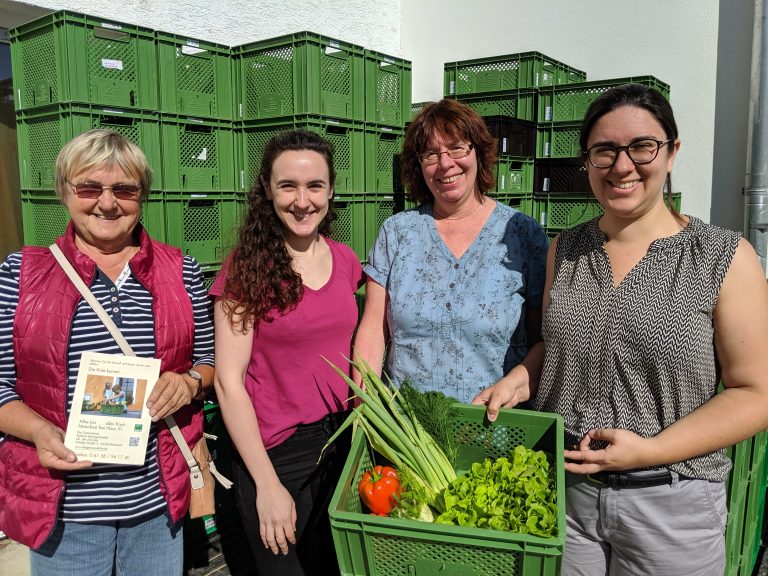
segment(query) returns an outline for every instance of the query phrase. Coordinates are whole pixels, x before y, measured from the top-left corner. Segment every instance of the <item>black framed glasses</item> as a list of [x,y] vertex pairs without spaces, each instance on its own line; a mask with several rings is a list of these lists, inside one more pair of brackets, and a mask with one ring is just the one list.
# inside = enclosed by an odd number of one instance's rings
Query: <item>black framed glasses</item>
[[473,144],[469,143],[455,145],[442,152],[433,151],[429,151],[418,155],[419,162],[424,166],[430,166],[438,163],[441,155],[446,154],[453,159],[460,159],[469,155],[473,148]]
[[73,187],[77,196],[86,199],[94,199],[99,198],[105,189],[111,190],[112,194],[119,200],[134,200],[138,198],[141,191],[141,187],[133,184],[126,184],[120,183],[109,186],[104,186],[100,184],[91,182],[81,183],[77,184],[67,181]]
[[630,160],[635,164],[646,164],[652,162],[657,156],[661,147],[673,141],[675,139],[669,139],[662,141],[648,138],[635,141],[626,146],[617,146],[602,144],[595,145],[587,150],[584,155],[595,168],[608,168],[614,165],[621,151],[625,151]]

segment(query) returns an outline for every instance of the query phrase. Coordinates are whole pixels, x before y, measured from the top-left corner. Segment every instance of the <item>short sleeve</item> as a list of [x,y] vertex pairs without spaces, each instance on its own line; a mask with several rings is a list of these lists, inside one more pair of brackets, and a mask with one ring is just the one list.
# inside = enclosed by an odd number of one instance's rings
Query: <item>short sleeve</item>
[[394,229],[395,222],[391,216],[383,224],[369,253],[368,262],[364,270],[367,276],[383,287],[387,285],[396,247],[394,240],[396,236]]

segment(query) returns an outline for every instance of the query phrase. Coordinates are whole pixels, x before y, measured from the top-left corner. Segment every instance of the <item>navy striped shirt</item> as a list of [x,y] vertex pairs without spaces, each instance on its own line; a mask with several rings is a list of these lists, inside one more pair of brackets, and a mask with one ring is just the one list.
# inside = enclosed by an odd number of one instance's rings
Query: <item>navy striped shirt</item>
[[[68,473],[60,517],[65,521],[87,522],[123,520],[140,518],[165,508],[166,504],[160,490],[160,480],[156,457],[157,427],[152,424],[145,462],[140,466],[95,464],[90,468]],[[151,295],[130,272],[121,276],[115,285],[105,274],[97,273],[90,289],[115,322],[137,355],[143,357],[153,357],[155,353],[154,326]],[[16,376],[12,341],[13,321],[18,301],[21,252],[10,254],[0,267],[0,407],[11,400],[22,400],[15,390]],[[118,345],[88,303],[81,298],[75,311],[67,355],[68,375],[67,417],[71,407],[82,351],[93,351],[111,354],[122,354]],[[183,262],[184,284],[192,303],[195,325],[193,364],[213,365],[213,339],[212,306],[203,283],[203,274],[193,257],[185,256]]]

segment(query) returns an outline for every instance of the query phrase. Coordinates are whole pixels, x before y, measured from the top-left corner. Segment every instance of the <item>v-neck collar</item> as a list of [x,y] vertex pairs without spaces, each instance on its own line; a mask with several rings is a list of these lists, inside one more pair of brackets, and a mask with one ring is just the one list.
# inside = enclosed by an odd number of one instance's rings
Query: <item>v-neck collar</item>
[[496,200],[496,204],[488,218],[476,236],[459,259],[451,252],[443,239],[437,230],[433,209],[433,205],[429,204],[425,206],[425,213],[429,218],[428,228],[432,238],[439,248],[442,254],[447,258],[449,262],[456,264],[466,260],[480,243],[481,238],[486,234],[488,229],[492,226],[498,216],[500,203]]

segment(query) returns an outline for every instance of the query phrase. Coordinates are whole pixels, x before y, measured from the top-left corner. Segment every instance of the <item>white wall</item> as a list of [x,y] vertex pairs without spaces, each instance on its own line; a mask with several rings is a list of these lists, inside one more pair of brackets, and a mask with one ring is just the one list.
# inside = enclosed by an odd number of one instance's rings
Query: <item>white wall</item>
[[[233,46],[290,33],[306,30],[349,42],[390,55],[400,56],[400,0],[162,0],[33,0],[26,3],[53,11],[65,9],[197,38]],[[17,2],[0,0],[0,27],[10,27],[2,22],[4,8],[10,12],[21,10],[24,6]]]
[[[683,193],[682,211],[736,229],[741,229],[741,187],[745,170],[746,118],[741,116],[740,107],[746,112],[745,93],[733,85],[749,85],[752,0],[723,0],[723,11],[719,0],[647,0],[643,2],[608,0],[489,0],[477,2],[434,0],[402,3],[402,57],[413,61],[413,99],[419,101],[441,98],[443,88],[442,79],[444,62],[536,50],[588,73],[588,80],[652,75],[671,85],[671,98],[683,145],[673,175],[674,189]],[[717,132],[737,149],[724,150],[717,158],[718,167],[714,166],[716,108],[723,113]],[[722,206],[711,206],[713,171],[718,171],[718,187],[731,189],[729,196],[717,196]],[[732,36],[723,40],[732,52],[718,55],[719,28],[724,27]],[[730,80],[718,85],[718,63]]]

